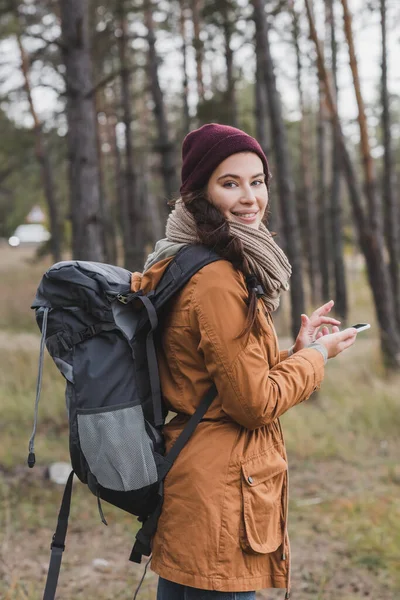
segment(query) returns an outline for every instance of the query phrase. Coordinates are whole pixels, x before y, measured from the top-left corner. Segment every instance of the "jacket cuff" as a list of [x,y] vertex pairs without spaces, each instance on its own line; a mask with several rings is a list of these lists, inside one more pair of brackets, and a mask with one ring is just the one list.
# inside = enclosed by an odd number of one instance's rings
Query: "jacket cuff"
[[324,346],[318,342],[314,342],[308,346],[307,347],[307,348],[314,349],[320,352],[322,355],[324,359],[324,364],[326,364],[328,359],[328,352],[325,346]]

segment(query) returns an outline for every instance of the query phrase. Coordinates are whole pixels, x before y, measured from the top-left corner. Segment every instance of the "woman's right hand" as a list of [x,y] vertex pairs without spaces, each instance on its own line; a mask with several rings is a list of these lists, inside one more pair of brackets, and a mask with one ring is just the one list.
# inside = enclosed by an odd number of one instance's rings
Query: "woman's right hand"
[[353,345],[356,339],[357,335],[357,330],[351,327],[340,331],[328,334],[322,335],[317,336],[318,343],[323,345],[327,349],[328,355],[328,359],[336,356],[344,350],[348,348]]

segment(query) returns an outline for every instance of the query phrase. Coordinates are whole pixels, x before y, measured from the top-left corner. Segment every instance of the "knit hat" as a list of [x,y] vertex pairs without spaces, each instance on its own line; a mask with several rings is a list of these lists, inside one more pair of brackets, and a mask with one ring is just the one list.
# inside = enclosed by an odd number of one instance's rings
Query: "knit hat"
[[190,132],[183,141],[182,150],[181,193],[199,190],[206,185],[211,175],[218,165],[231,155],[240,152],[253,152],[258,155],[262,162],[267,183],[270,176],[268,161],[259,143],[252,137],[239,129],[229,126],[211,123]]

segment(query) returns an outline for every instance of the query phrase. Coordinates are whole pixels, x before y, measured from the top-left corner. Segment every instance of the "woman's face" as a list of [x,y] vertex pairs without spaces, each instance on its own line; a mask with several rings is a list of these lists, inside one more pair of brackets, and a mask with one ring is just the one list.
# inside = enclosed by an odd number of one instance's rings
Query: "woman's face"
[[268,195],[262,161],[257,154],[250,152],[240,152],[232,155],[219,164],[210,177],[207,187],[207,192],[210,200],[222,213],[229,220],[245,224],[253,228],[258,229],[264,215],[268,202]]

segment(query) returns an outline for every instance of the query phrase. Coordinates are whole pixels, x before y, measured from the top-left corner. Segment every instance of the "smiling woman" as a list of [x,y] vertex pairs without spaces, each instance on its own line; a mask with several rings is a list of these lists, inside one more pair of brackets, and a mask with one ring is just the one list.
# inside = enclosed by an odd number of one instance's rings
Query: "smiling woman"
[[[163,398],[168,409],[177,414],[163,429],[168,452],[208,391],[215,385],[217,396],[165,480],[163,506],[152,546],[152,569],[160,576],[157,600],[255,600],[255,590],[270,587],[287,588],[286,599],[290,589],[290,552],[287,530],[287,461],[279,416],[308,397],[319,386],[324,376],[324,362],[355,342],[356,330],[338,331],[339,322],[329,317],[333,302],[326,303],[309,317],[303,315],[299,334],[291,351],[280,351],[271,316],[279,305],[281,293],[288,289],[291,266],[264,223],[269,200],[268,185],[270,176],[267,158],[256,140],[241,130],[228,126],[211,123],[189,133],[183,142],[181,195],[168,219],[165,239],[159,241],[146,262],[144,276],[137,275],[141,290],[153,290],[170,261],[184,246],[202,244],[224,258],[200,269],[172,300],[164,317],[157,348]],[[332,325],[331,335],[326,325]]]
[[263,170],[262,160],[255,154],[248,152],[241,152],[228,157],[217,167],[211,176],[207,186],[207,192],[211,201],[227,219],[246,224],[252,228],[259,229],[260,224],[263,219],[268,202],[268,192],[265,180],[266,176]]

